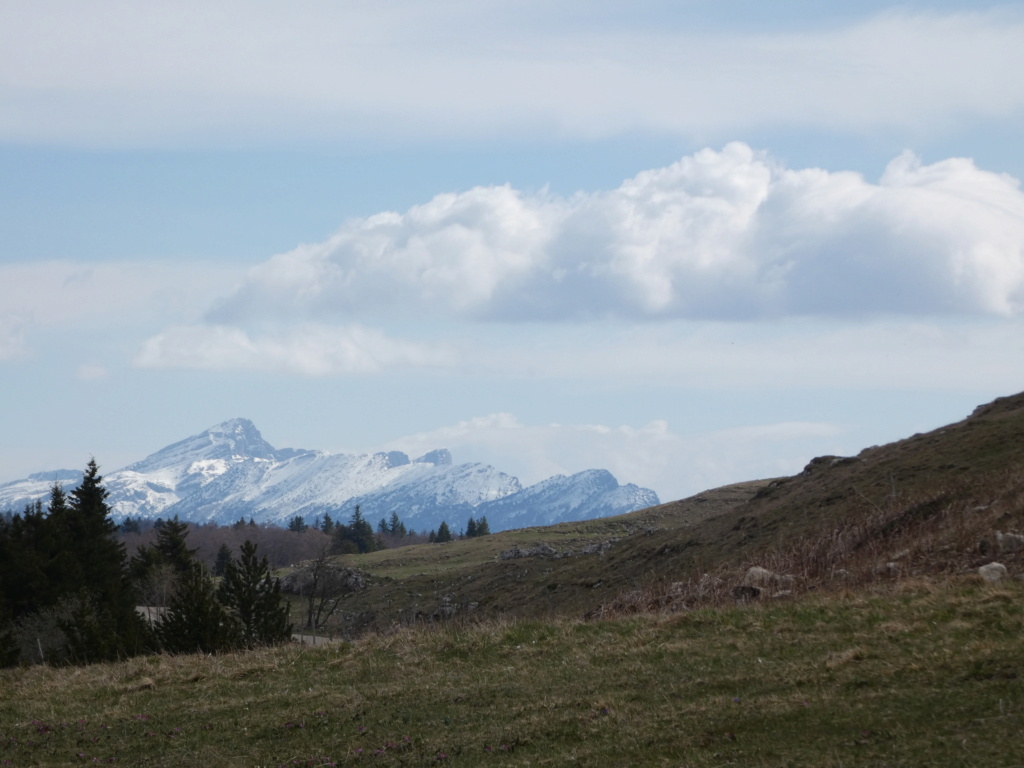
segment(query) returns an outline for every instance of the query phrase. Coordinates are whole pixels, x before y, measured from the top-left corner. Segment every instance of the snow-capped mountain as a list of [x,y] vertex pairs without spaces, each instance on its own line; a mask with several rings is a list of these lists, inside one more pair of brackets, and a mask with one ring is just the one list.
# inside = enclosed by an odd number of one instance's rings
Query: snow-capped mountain
[[[166,447],[104,478],[115,517],[165,518],[177,515],[184,520],[230,524],[241,518],[281,525],[298,515],[310,522],[325,514],[346,522],[357,503],[371,524],[396,512],[409,529],[432,530],[445,520],[457,531],[471,515],[487,517],[492,531],[620,514],[660,503],[655,492],[632,485],[621,486],[607,470],[589,470],[569,477],[557,476],[524,489],[516,478],[483,463],[454,464],[447,449],[437,449],[413,460],[400,451],[362,455],[333,454],[318,450],[276,449],[265,441],[253,423],[239,417]],[[26,504],[47,496],[55,481],[71,488],[81,480],[81,471],[57,470],[0,485],[0,509],[21,510]]]

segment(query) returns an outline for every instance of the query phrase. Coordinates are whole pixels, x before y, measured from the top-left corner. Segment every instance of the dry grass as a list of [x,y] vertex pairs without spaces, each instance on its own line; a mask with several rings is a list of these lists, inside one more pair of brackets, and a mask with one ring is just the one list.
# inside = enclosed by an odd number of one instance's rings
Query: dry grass
[[134,765],[566,765],[982,765],[1013,765],[1024,729],[1021,639],[1024,628],[1024,589],[1018,583],[999,588],[956,579],[901,593],[806,597],[792,601],[593,620],[499,621],[406,629],[322,648],[288,647],[237,655],[146,658],[84,668],[30,668],[0,672],[0,761],[17,766],[113,761]]

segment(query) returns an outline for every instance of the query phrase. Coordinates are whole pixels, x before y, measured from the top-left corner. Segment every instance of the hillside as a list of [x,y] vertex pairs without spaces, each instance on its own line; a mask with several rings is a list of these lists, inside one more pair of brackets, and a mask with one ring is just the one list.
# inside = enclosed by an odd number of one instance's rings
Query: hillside
[[371,575],[368,588],[345,599],[345,613],[331,630],[345,635],[461,614],[475,617],[581,615],[599,611],[636,609],[638,601],[664,606],[729,601],[750,565],[794,576],[789,593],[847,587],[904,577],[965,573],[999,556],[1013,576],[1021,574],[1021,552],[996,552],[995,532],[1024,533],[1024,393],[982,406],[962,421],[887,445],[868,447],[855,457],[818,457],[795,477],[748,482],[713,490],[683,500],[599,520],[509,531],[488,537],[442,545],[424,545],[344,558],[344,562]]

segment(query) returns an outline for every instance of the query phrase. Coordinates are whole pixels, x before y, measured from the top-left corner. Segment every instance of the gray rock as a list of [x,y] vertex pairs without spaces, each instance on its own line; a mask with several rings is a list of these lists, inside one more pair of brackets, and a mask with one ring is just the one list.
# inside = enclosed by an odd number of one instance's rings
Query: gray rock
[[1002,533],[996,530],[995,535],[997,553],[1014,553],[1024,551],[1024,535],[1012,533]]
[[990,583],[995,583],[1007,577],[1008,574],[1006,566],[997,562],[992,562],[978,568],[978,574],[986,581]]

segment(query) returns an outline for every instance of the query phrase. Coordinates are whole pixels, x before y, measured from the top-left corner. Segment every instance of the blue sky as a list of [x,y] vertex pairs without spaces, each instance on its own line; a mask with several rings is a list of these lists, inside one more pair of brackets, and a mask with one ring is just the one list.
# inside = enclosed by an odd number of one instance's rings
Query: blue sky
[[97,460],[109,471],[230,417],[250,417],[274,445],[343,451],[451,449],[457,461],[488,461],[530,483],[555,473],[602,467],[671,499],[734,480],[796,472],[814,455],[852,452],[964,417],[979,403],[1024,389],[1024,148],[1024,4],[677,2],[440,1],[181,3],[157,9],[126,2],[43,1],[0,8],[0,479]]

